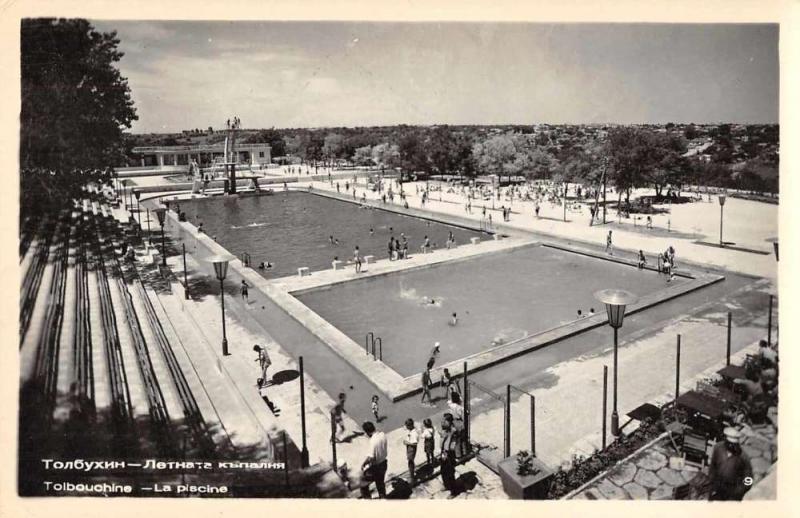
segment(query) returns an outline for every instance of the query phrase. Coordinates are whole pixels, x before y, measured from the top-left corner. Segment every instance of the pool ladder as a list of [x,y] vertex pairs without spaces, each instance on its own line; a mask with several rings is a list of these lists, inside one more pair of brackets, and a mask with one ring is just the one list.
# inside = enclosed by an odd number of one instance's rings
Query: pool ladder
[[[371,354],[374,360],[378,360],[382,361],[382,341],[380,337],[376,338],[373,332],[368,332],[365,338],[365,350],[367,355]],[[377,357],[376,354],[376,345],[377,347]]]
[[249,253],[245,252],[243,253],[242,253],[240,258],[242,263],[245,267],[250,267],[251,265],[251,257]]

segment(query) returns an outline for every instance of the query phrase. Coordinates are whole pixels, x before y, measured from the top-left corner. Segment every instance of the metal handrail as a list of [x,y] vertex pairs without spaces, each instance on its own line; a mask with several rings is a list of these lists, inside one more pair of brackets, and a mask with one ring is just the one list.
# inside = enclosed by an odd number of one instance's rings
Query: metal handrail
[[374,350],[374,333],[370,331],[366,334],[365,341],[365,351],[368,356],[370,353],[370,347],[371,345]]

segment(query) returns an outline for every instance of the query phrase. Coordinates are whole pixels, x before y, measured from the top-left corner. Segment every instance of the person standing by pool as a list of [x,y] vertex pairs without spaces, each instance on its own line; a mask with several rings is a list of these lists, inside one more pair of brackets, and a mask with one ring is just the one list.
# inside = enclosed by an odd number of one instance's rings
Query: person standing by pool
[[[402,258],[404,259],[408,259],[408,251],[409,245],[408,240],[406,236],[403,236],[402,247],[402,252],[401,250]],[[398,245],[400,244],[398,241]]]
[[450,393],[454,392],[461,393],[460,385],[459,385],[458,381],[454,379],[447,368],[444,368],[442,373],[441,386],[445,389],[444,398],[450,398]]
[[429,368],[423,372],[421,380],[422,386],[422,394],[421,403],[425,403],[426,397],[428,401],[428,405],[432,405],[432,399],[430,391],[431,381],[430,371]]
[[638,267],[639,269],[643,269],[645,267],[646,263],[646,258],[643,251],[640,248],[638,256]]
[[393,236],[391,236],[390,239],[388,246],[388,250],[389,260],[391,261],[395,259],[395,240]]
[[540,206],[538,202],[535,205],[535,216],[538,220],[539,218]]
[[241,288],[240,286],[241,295],[242,299],[249,303],[248,295],[248,290],[249,286],[244,279],[241,282]]
[[453,312],[450,320],[449,323],[450,326],[456,326],[458,323],[457,313],[455,312]]
[[376,430],[375,426],[371,421],[367,421],[362,424],[362,429],[369,439],[369,448],[367,456],[362,464],[361,469],[364,478],[367,483],[360,488],[362,498],[371,498],[369,486],[371,482],[375,483],[379,498],[386,498],[385,481],[385,477],[388,466],[387,455],[387,441],[384,433]]
[[607,235],[606,242],[606,246],[605,250],[609,255],[613,255],[612,231],[610,230],[609,230]]
[[415,469],[415,458],[417,453],[419,441],[419,435],[414,425],[414,421],[409,417],[405,422],[406,433],[403,439],[403,443],[406,448],[406,454],[409,472],[410,482],[412,486],[416,484]]
[[376,422],[380,423],[379,408],[379,396],[376,394],[372,396],[371,401],[371,410],[375,418]]
[[335,424],[334,435],[333,439],[337,442],[339,442],[343,439],[339,436],[345,433],[344,419],[343,416],[345,412],[345,405],[346,397],[345,393],[339,393],[338,397],[338,401],[331,411],[332,418]]
[[435,437],[436,431],[432,423],[431,419],[427,418],[423,422],[422,436],[425,455],[426,455],[426,461],[429,466],[433,466],[435,463],[435,457],[434,453],[435,445]]
[[429,358],[427,364],[427,369],[432,369],[440,353],[440,342],[435,342],[434,346],[429,354]]
[[355,270],[356,274],[361,272],[362,263],[360,255],[360,251],[358,246],[356,246],[354,250],[354,256]]
[[421,248],[422,253],[427,253],[430,249],[430,242],[429,237],[425,234],[424,239]]

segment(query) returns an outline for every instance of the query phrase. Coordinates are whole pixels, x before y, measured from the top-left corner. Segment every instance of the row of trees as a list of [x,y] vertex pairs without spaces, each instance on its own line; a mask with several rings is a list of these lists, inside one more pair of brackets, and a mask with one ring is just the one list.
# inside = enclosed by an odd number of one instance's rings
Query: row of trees
[[275,156],[294,155],[308,162],[330,163],[335,160],[345,160],[356,165],[397,168],[407,173],[474,177],[479,174],[495,174],[503,180],[521,176],[530,179],[550,179],[559,182],[577,182],[599,187],[609,185],[629,197],[632,189],[640,187],[653,187],[660,198],[667,187],[678,188],[687,183],[694,183],[759,190],[777,189],[777,182],[762,180],[768,174],[763,170],[770,166],[760,161],[747,162],[743,170],[735,171],[726,165],[712,164],[686,156],[687,142],[681,132],[661,132],[641,126],[611,127],[602,139],[573,134],[569,138],[556,140],[549,133],[519,130],[490,132],[468,127],[420,127],[398,126],[391,128],[342,128],[331,131],[309,130],[288,130],[288,135],[275,129],[265,130],[250,135],[244,142],[269,142]]

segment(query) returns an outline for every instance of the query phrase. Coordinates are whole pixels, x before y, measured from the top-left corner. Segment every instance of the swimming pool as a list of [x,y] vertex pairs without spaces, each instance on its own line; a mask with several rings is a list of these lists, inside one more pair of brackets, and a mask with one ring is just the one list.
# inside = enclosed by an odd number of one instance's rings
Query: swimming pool
[[[471,237],[487,238],[487,234],[437,222],[378,209],[362,208],[356,204],[308,193],[296,192],[280,192],[270,196],[216,197],[180,202],[180,209],[186,213],[187,220],[197,226],[202,221],[204,231],[230,252],[238,256],[249,252],[251,264],[255,268],[261,261],[273,263],[271,270],[256,270],[265,277],[272,278],[297,274],[297,267],[309,267],[311,271],[330,269],[334,256],[345,262],[352,259],[355,246],[359,246],[361,256],[374,255],[376,259],[388,258],[387,249],[391,234],[398,238],[403,232],[409,241],[409,253],[417,253],[425,235],[429,236],[431,243],[443,248],[451,230],[458,244],[468,243]],[[339,244],[330,244],[331,235]]]
[[[665,276],[628,265],[541,245],[534,245],[413,270],[357,280],[296,294],[299,300],[358,344],[364,344],[366,333],[371,332],[382,339],[384,363],[406,378],[422,371],[434,342],[441,342],[438,366],[575,321],[579,308],[585,316],[591,308],[602,314],[606,309],[592,297],[595,291],[607,288],[625,289],[642,296],[687,282],[685,278],[677,277],[667,285]],[[457,313],[457,324],[451,325],[452,313]]]

